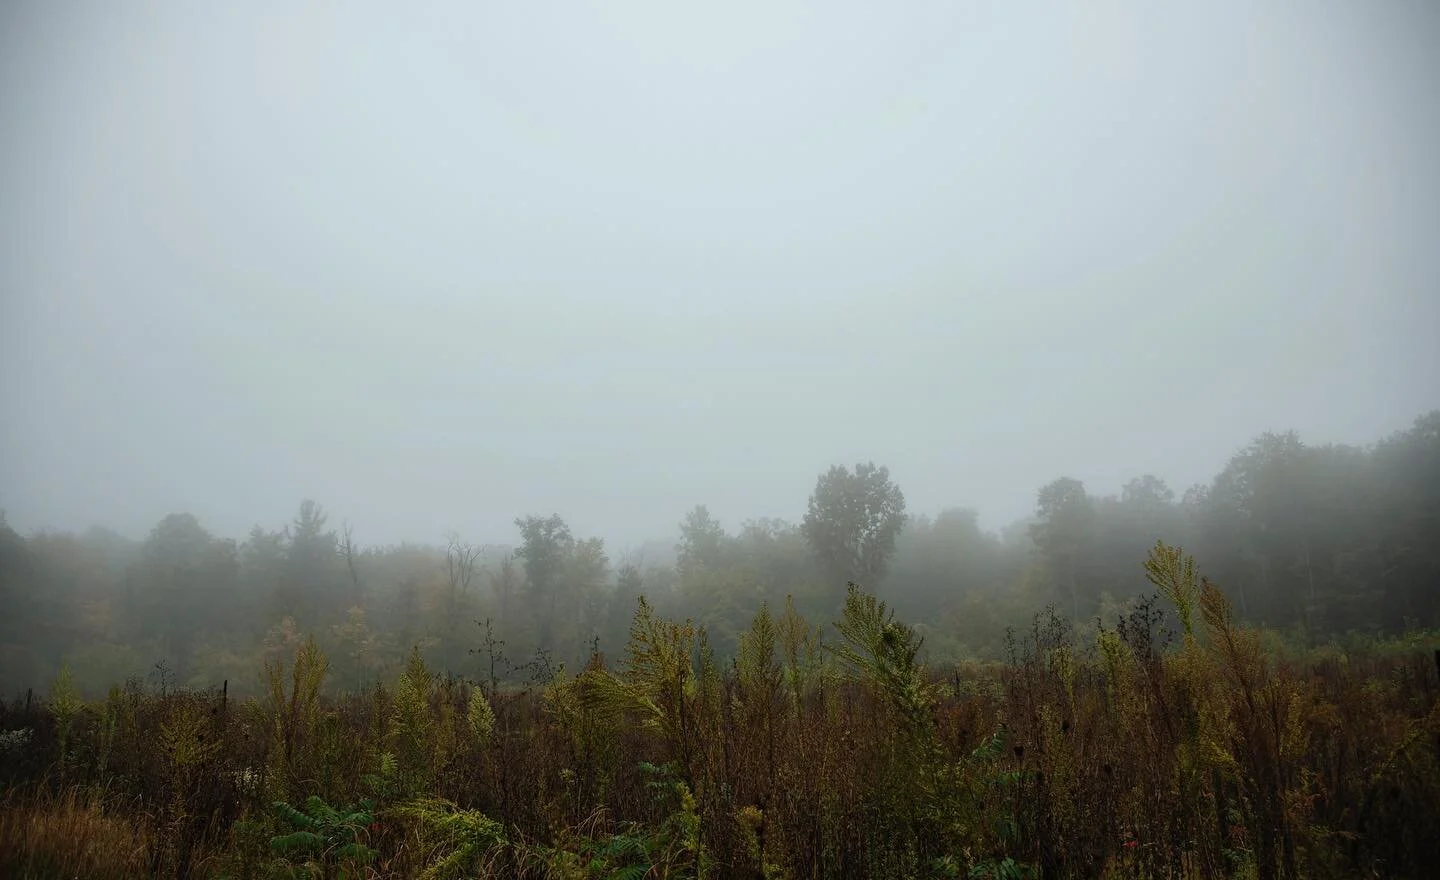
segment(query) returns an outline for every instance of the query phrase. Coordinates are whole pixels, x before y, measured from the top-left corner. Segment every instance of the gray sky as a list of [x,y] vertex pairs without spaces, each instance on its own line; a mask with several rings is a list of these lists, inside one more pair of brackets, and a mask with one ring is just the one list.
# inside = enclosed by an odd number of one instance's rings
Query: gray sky
[[398,3],[7,2],[0,8],[0,503],[16,528],[110,526],[138,537],[166,513],[188,509],[221,534],[285,522],[312,495],[368,542],[438,539],[449,527],[477,540],[509,540],[515,515],[554,512],[617,546],[670,531],[688,507],[703,501],[731,527],[748,516],[800,517],[817,473],[832,463],[888,463],[916,512],[977,505],[991,527],[1029,512],[1039,485],[1065,473],[1104,493],[1149,470],[1182,487],[1211,477],[1237,448],[1263,430],[1295,428],[1311,441],[1372,442],[1440,404],[1440,4],[1425,2],[978,3]]

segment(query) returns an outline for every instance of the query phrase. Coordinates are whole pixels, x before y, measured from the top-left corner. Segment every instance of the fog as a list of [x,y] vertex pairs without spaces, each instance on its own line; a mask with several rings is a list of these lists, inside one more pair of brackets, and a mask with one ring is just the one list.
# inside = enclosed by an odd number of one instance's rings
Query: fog
[[1136,473],[1160,473],[1176,488],[1207,480],[1260,431],[1293,429],[1319,442],[1368,444],[1440,404],[1440,60],[1440,6],[1426,2],[1119,4],[852,3],[512,4],[239,4],[7,2],[0,14],[0,504],[14,529],[109,527],[140,538],[164,515],[185,510],[225,536],[289,519],[301,497],[319,498],[365,542],[434,541],[451,528],[481,540],[515,541],[515,516],[552,513],[616,546],[668,534],[696,502],[729,524],[760,515],[798,519],[818,472],[864,459],[887,464],[915,513],[968,504],[994,529],[1035,509],[1035,488],[1063,473],[1109,493]]

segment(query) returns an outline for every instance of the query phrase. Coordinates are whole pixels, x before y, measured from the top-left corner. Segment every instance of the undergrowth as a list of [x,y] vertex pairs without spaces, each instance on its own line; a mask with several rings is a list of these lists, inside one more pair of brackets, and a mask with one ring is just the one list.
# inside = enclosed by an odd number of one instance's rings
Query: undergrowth
[[132,682],[87,705],[62,675],[48,699],[0,711],[0,876],[21,878],[110,877],[733,878],[1258,878],[1426,877],[1440,859],[1440,684],[1432,637],[1295,647],[1238,624],[1225,594],[1179,549],[1160,544],[1145,563],[1157,594],[1085,632],[1048,612],[1011,638],[1008,664],[934,670],[922,664],[922,639],[879,600],[853,584],[833,628],[816,627],[793,609],[760,608],[728,662],[715,657],[703,627],[663,619],[641,598],[623,662],[612,666],[598,655],[577,673],[539,663],[535,687],[509,691],[435,674],[416,651],[398,681],[331,698],[323,691],[329,663],[312,641],[266,669],[264,698],[232,703],[223,692],[156,691]]

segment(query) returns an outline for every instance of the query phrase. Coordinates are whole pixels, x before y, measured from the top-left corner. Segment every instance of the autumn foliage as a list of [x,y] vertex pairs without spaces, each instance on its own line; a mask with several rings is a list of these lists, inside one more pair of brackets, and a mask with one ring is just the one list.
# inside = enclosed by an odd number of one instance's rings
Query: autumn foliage
[[328,662],[312,640],[266,669],[264,696],[233,701],[226,693],[116,686],[104,701],[82,703],[67,682],[4,711],[0,870],[5,876],[662,877],[1257,877],[1423,877],[1440,859],[1440,698],[1436,656],[1420,639],[1305,652],[1267,648],[1260,632],[1237,624],[1227,597],[1177,548],[1159,544],[1144,566],[1158,593],[1084,641],[1054,614],[1042,614],[1027,634],[1012,633],[1007,663],[932,670],[920,661],[920,637],[880,601],[852,585],[841,616],[828,630],[804,619],[793,606],[759,609],[731,661],[718,661],[701,626],[664,619],[641,598],[620,663],[595,655],[584,669],[553,668],[531,687],[500,689],[432,674],[417,651],[397,681],[333,697],[324,690]]

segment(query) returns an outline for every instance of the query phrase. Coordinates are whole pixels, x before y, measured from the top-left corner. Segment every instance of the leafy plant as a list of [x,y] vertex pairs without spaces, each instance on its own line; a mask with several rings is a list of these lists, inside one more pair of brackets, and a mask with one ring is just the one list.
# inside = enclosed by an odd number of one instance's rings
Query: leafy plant
[[451,802],[437,798],[421,798],[393,808],[388,814],[403,820],[411,820],[418,825],[422,841],[429,850],[427,866],[419,876],[420,880],[444,880],[455,877],[473,876],[480,862],[507,844],[503,825],[478,811],[461,809]]
[[273,807],[278,819],[293,830],[271,838],[270,845],[274,852],[292,864],[298,858],[304,859],[302,866],[312,871],[338,868],[342,877],[359,876],[357,869],[374,861],[378,853],[367,844],[370,827],[375,821],[372,805],[368,800],[344,809],[336,809],[317,796],[311,795],[299,809],[283,801],[274,802]]

